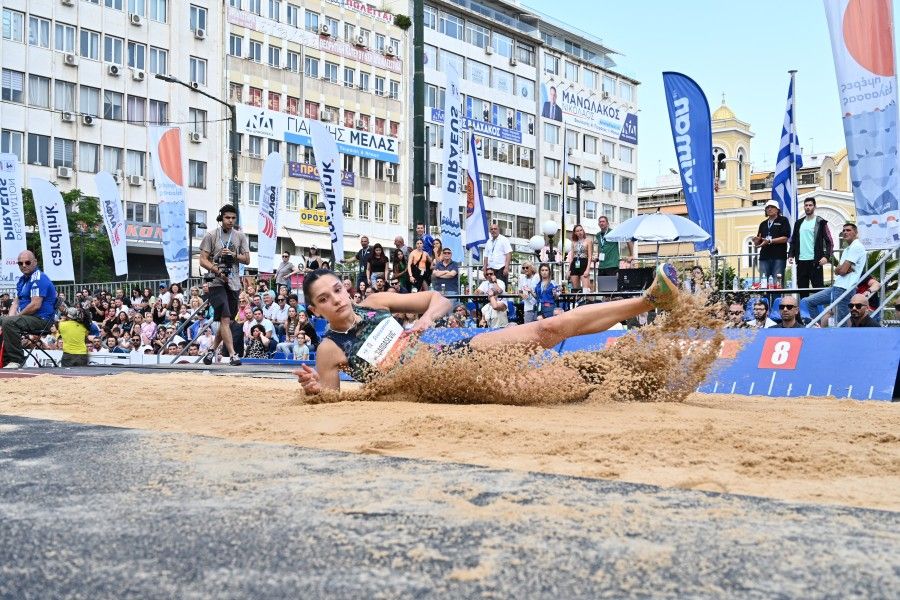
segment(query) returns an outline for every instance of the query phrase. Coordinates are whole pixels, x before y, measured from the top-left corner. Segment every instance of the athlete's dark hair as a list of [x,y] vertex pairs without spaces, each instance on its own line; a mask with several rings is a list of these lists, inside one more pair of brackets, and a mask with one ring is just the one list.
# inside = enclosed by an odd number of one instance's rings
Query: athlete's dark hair
[[337,278],[340,282],[340,279],[334,272],[329,269],[316,269],[305,276],[303,284],[303,290],[304,296],[307,306],[311,306],[314,305],[311,290],[313,284],[320,278],[326,275],[330,275]]

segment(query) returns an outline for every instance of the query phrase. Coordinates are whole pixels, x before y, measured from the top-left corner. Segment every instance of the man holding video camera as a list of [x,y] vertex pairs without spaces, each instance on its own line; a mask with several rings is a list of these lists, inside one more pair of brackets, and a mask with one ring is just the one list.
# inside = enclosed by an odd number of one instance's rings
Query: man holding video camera
[[237,210],[232,204],[224,204],[215,219],[222,224],[214,230],[207,232],[200,245],[200,266],[210,272],[206,276],[209,283],[210,304],[214,312],[214,320],[220,323],[212,346],[203,358],[204,364],[208,365],[212,363],[220,343],[223,341],[230,357],[230,364],[236,366],[241,364],[240,358],[235,351],[231,327],[232,318],[237,315],[239,293],[242,287],[237,263],[249,264],[250,258],[248,239],[243,233],[235,229],[237,218]]

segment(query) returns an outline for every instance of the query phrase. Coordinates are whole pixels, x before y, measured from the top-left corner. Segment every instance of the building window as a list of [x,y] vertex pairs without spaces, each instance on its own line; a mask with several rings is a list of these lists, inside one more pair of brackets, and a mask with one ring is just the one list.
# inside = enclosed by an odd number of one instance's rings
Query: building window
[[44,48],[50,48],[50,20],[30,15],[29,20],[29,44]]
[[289,3],[287,6],[287,22],[291,27],[299,28],[300,20],[300,16],[301,9],[299,6]]
[[627,146],[619,145],[619,158],[620,162],[628,164],[633,164],[633,148]]
[[143,125],[146,121],[146,98],[129,95],[127,98],[127,121],[132,124]]
[[830,169],[826,171],[825,180],[825,189],[829,190],[833,190],[833,174]]
[[439,22],[440,32],[450,37],[457,39],[462,40],[464,36],[464,22],[462,18],[454,15],[443,12],[441,12]]
[[2,10],[2,38],[16,42],[24,42],[24,27],[25,17],[24,13],[6,8]]
[[620,176],[619,180],[620,188],[620,192],[627,195],[633,194],[633,188],[634,180],[631,178]]
[[288,96],[286,106],[286,112],[291,115],[299,115],[299,108],[300,98]]
[[268,139],[268,154],[280,152],[280,147],[281,141],[273,139]]
[[369,91],[369,86],[370,74],[365,72],[360,71],[359,85],[359,89],[363,91]]
[[577,82],[579,81],[579,66],[576,64],[569,61],[565,61],[565,72],[564,77],[572,81]]
[[145,70],[146,45],[133,42],[128,42],[128,66],[134,69],[141,70]]
[[544,70],[545,72],[558,75],[559,73],[559,67],[560,59],[553,55],[545,53],[544,58]]
[[392,80],[389,83],[389,98],[394,99],[399,99],[400,89],[400,82]]
[[585,88],[591,90],[596,89],[598,80],[596,72],[586,68],[582,72],[582,82]]
[[738,185],[739,189],[744,187],[744,154],[743,149],[739,149],[737,157],[738,159],[738,163],[737,167],[738,171],[737,175]]
[[167,75],[167,51],[163,49],[150,46],[149,58],[150,73]]
[[242,51],[242,47],[243,37],[235,34],[231,34],[229,38],[229,54],[233,56],[239,57],[243,57]]
[[0,153],[10,153],[15,155],[20,163],[22,161],[23,153],[23,133],[21,132],[8,130],[3,129],[0,133]]
[[310,31],[318,33],[319,21],[319,14],[315,12],[311,11],[307,9],[305,12],[305,28]]
[[299,207],[299,190],[292,189],[288,189],[286,194],[285,205],[285,209],[289,211],[297,211]]
[[96,32],[85,29],[81,29],[80,42],[80,55],[85,58],[92,60],[99,60],[100,34]]
[[615,159],[615,145],[613,142],[606,140],[602,140],[601,150],[603,155],[610,160]]
[[602,189],[605,191],[615,191],[615,176],[613,173],[604,171],[602,174]]
[[436,8],[426,5],[424,7],[424,22],[423,20],[424,27],[429,28],[433,30],[437,30],[438,18],[438,12]]
[[75,36],[76,32],[75,27],[66,24],[56,23],[55,26],[55,49],[58,51],[73,54],[75,51]]
[[269,65],[276,68],[281,68],[280,50],[281,51],[280,47],[269,45],[268,60]]
[[602,91],[606,92],[611,95],[615,95],[615,91],[616,83],[615,78],[607,75],[602,76]]
[[145,173],[145,153],[140,151],[130,150],[126,150],[126,164],[125,171],[126,175],[140,176],[143,177]]
[[50,108],[50,79],[32,74],[33,75],[29,75],[28,98],[28,102],[30,106],[45,108]]
[[304,194],[304,209],[316,209],[318,204],[319,194],[315,192],[307,191]]
[[525,204],[531,205],[535,205],[535,184],[523,182],[516,182],[515,187],[515,201]]
[[229,101],[237,103],[242,103],[243,91],[243,84],[239,83],[231,82],[229,84]]
[[287,53],[286,68],[290,71],[296,73],[300,73],[300,53],[289,51]]
[[206,86],[207,81],[207,60],[191,56],[190,59],[190,81]]
[[634,87],[631,83],[622,82],[620,85],[620,97],[624,100],[628,102],[632,102],[634,97]]
[[344,40],[350,43],[354,43],[355,39],[355,25],[348,23],[344,23]]
[[248,138],[248,156],[255,158],[260,158],[262,155],[262,138],[258,136],[249,135]]
[[385,203],[376,201],[374,205],[374,220],[377,222],[385,222]]
[[485,49],[490,43],[490,30],[487,28],[471,21],[468,21],[465,26],[465,36],[467,42],[479,48]]
[[250,39],[248,54],[247,58],[255,62],[261,62],[262,48],[262,42]]
[[149,0],[149,18],[155,21],[163,23],[167,21],[167,0]]
[[592,220],[597,218],[597,202],[588,200],[584,200],[584,218]]
[[104,113],[103,117],[106,119],[122,121],[123,117],[123,104],[124,98],[123,94],[106,90],[104,92]]
[[118,64],[119,65],[123,64],[123,59],[124,39],[104,34],[104,61],[110,63]]
[[380,96],[384,96],[385,90],[385,78],[376,75],[375,80],[374,91],[375,95]]
[[28,164],[39,166],[49,166],[49,148],[50,140],[49,136],[45,136],[37,134],[28,133],[28,145],[27,149],[28,159]]
[[371,202],[368,200],[359,200],[359,220],[369,220],[370,206]]
[[125,204],[125,216],[127,221],[144,222],[145,210],[145,204],[137,202],[127,201]]
[[354,87],[356,73],[354,68],[346,67],[344,69],[344,86],[350,88]]
[[559,144],[560,127],[546,122],[544,124],[544,142],[552,144]]
[[304,56],[304,76],[311,78],[318,78],[319,64],[319,60],[316,58],[308,56]]
[[633,209],[621,207],[620,210],[620,222],[623,222],[633,217],[634,215],[634,211]]
[[248,183],[248,200],[247,204],[251,206],[259,206],[260,183]]
[[168,122],[167,118],[168,106],[166,102],[157,100],[151,100],[149,102],[149,121],[151,124],[164,125]]
[[24,73],[7,69],[2,69],[2,100],[19,103],[24,103]]
[[189,108],[188,116],[190,131],[200,134],[205,138],[207,137],[207,111],[194,108]]
[[342,211],[344,216],[349,218],[353,218],[354,214],[354,205],[355,201],[353,198],[349,198],[345,197],[343,200],[343,204]]
[[111,8],[117,10],[123,10],[123,0],[104,0],[104,7]]
[[324,63],[324,73],[323,78],[331,83],[337,83],[338,79],[338,64],[326,61]]
[[74,168],[74,155],[75,143],[74,141],[61,138],[54,138],[54,167],[65,167]]
[[189,187],[202,189],[206,189],[206,177],[207,163],[202,161],[189,160]]
[[269,5],[269,16],[273,21],[280,22],[280,0],[269,0],[268,7]]
[[248,103],[253,106],[260,107],[262,106],[262,88],[256,88],[251,86],[249,89],[249,96]]
[[103,165],[106,170],[114,173],[122,170],[122,164],[123,150],[120,148],[105,146],[103,148]]
[[95,144],[79,142],[78,165],[78,170],[83,172],[94,173],[98,172],[99,168],[99,146]]
[[[148,211],[147,222],[157,224],[159,224],[159,215],[158,204],[153,204],[151,203],[147,205]],[[233,204],[237,204],[234,200],[231,200]]]
[[602,204],[602,214],[607,218],[609,222],[614,223],[615,221],[615,207],[607,204]]
[[398,224],[400,219],[400,204],[388,204],[389,216],[389,222],[392,224]]
[[142,17],[146,17],[146,0],[128,0],[128,12],[131,14],[136,14]]
[[99,116],[100,89],[82,85],[80,86],[79,111],[83,114],[93,116]]
[[370,178],[371,163],[372,159],[360,157],[359,162],[359,173],[361,177],[366,178]]
[[190,29],[195,32],[199,30],[207,31],[207,10],[205,8],[191,4],[190,7]]
[[582,138],[583,148],[584,152],[590,155],[595,155],[597,152],[597,144],[598,140],[596,137],[584,134]]
[[261,16],[261,12],[262,0],[248,0],[248,10],[253,13],[257,15]]
[[319,119],[319,103],[307,100],[304,106],[304,114],[305,118],[317,120]]
[[550,177],[555,178],[559,178],[560,175],[559,170],[560,161],[551,158],[545,157],[544,160],[544,175]]
[[280,105],[281,95],[272,91],[268,91],[268,109],[273,111],[280,112]]

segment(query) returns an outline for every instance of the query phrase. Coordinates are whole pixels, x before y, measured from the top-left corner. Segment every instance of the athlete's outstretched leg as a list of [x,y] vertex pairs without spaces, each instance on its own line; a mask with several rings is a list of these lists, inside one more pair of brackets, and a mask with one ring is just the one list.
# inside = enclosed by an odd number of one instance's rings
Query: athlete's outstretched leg
[[665,263],[658,266],[654,281],[642,297],[597,304],[585,305],[549,318],[521,325],[476,335],[472,339],[469,346],[474,349],[486,349],[498,346],[521,344],[538,347],[552,348],[564,340],[574,336],[596,333],[607,330],[615,324],[646,312],[655,307],[666,309],[671,308],[675,303],[679,293],[677,271],[672,265]]

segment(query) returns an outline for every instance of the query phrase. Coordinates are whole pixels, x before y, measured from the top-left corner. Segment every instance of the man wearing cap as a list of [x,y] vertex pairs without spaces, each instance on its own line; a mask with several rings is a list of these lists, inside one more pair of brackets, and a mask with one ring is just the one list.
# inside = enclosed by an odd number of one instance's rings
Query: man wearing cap
[[212,348],[206,354],[203,359],[204,364],[211,365],[220,342],[224,342],[226,348],[229,353],[231,365],[240,365],[240,359],[235,351],[231,328],[232,319],[237,316],[238,298],[241,287],[239,264],[247,265],[250,261],[249,245],[246,235],[234,228],[237,218],[237,210],[232,204],[226,204],[221,208],[216,220],[222,224],[213,230],[206,233],[200,245],[200,266],[209,271],[210,304],[213,308],[214,320],[220,322]]
[[31,251],[25,250],[17,256],[17,264],[22,274],[16,283],[17,299],[12,305],[8,316],[0,317],[4,347],[3,354],[4,368],[19,369],[24,362],[24,355],[21,343],[22,334],[42,332],[55,313],[57,294],[55,287],[47,275],[37,268],[37,259]]
[[770,276],[777,281],[779,277],[783,280],[787,259],[788,241],[791,233],[789,220],[781,215],[779,203],[774,200],[768,200],[764,206],[765,213],[767,218],[760,223],[757,234],[753,239],[753,243],[758,250],[759,268],[760,276],[764,279]]

